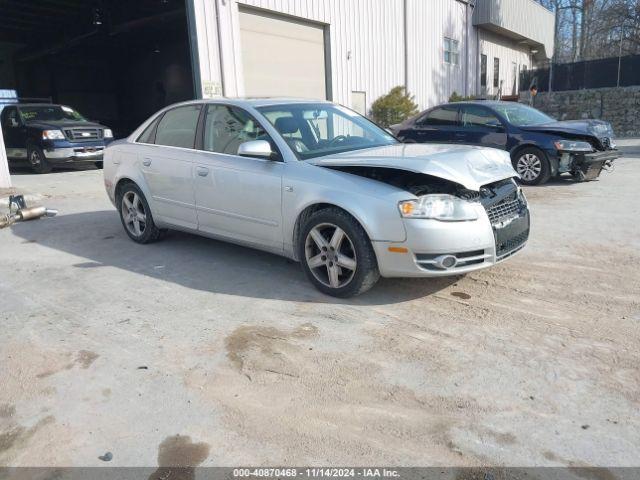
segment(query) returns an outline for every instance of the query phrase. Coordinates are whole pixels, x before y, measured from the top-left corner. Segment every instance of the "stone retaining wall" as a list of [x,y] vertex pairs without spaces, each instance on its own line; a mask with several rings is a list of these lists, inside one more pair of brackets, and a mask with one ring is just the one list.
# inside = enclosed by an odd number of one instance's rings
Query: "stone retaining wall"
[[[534,106],[558,120],[569,120],[591,118],[606,120],[612,124],[616,137],[633,137],[640,136],[640,86],[633,87],[609,88],[552,92],[540,92],[536,97]],[[521,92],[521,101],[528,104],[529,92]]]

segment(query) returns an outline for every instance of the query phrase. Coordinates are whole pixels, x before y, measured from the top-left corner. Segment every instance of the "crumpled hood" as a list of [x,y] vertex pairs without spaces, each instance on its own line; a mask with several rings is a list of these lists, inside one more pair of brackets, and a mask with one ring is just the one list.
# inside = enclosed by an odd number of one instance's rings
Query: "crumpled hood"
[[599,139],[613,137],[613,130],[609,122],[595,119],[587,119],[583,120],[578,120],[560,121],[531,126],[524,126],[519,128],[528,131],[533,131],[566,134],[582,136],[594,136]]
[[518,176],[512,166],[509,154],[505,151],[490,148],[458,145],[438,144],[398,144],[359,150],[316,158],[307,161],[315,165],[326,167],[353,166],[361,166],[399,169],[434,176],[457,183],[468,189],[479,191],[481,186],[501,180]]

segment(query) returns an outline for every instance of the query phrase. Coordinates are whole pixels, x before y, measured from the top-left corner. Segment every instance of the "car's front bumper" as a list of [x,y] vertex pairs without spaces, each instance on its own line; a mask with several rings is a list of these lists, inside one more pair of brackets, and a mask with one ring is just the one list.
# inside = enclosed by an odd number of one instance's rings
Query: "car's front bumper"
[[73,142],[66,140],[51,140],[43,142],[43,152],[48,161],[53,164],[66,163],[97,162],[103,159],[104,148],[110,143],[111,139],[102,139],[97,141],[81,142]]
[[598,178],[602,170],[612,165],[613,161],[621,157],[620,151],[613,149],[609,150],[599,151],[591,153],[557,152],[553,152],[555,163],[552,168],[554,174],[570,173],[582,180],[592,180]]
[[[407,238],[405,242],[373,242],[380,272],[383,277],[438,277],[463,274],[490,267],[520,251],[526,244],[529,234],[530,219],[528,209],[524,208],[522,212],[508,221],[493,225],[482,207],[478,206],[479,219],[474,221],[460,222],[445,222],[423,219],[405,219]],[[442,267],[442,259],[450,256],[455,257],[455,265],[449,268]]]
[[103,159],[104,146],[90,147],[85,146],[81,147],[57,148],[54,149],[44,150],[45,157],[52,163],[76,162],[89,161],[95,162]]

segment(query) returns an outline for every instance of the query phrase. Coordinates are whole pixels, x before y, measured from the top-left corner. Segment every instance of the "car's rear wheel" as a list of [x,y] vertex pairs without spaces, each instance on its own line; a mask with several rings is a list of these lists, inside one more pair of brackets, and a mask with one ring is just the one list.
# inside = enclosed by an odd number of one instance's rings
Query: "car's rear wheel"
[[41,174],[50,173],[52,170],[51,164],[47,160],[42,149],[34,145],[29,145],[27,149],[27,156],[33,170],[37,173]]
[[360,224],[349,214],[337,208],[330,208],[315,212],[302,225],[298,245],[298,251],[304,272],[312,283],[321,291],[329,295],[345,298],[361,294],[373,287],[379,278],[379,273],[376,258],[368,236]]
[[119,188],[117,196],[117,203],[120,216],[122,223],[127,234],[133,241],[144,244],[153,242],[161,238],[163,231],[156,226],[153,219],[147,200],[138,186],[130,182]]
[[528,185],[537,185],[545,183],[550,178],[550,166],[545,154],[540,149],[533,147],[527,147],[516,152],[512,159],[513,167],[519,175],[521,183]]

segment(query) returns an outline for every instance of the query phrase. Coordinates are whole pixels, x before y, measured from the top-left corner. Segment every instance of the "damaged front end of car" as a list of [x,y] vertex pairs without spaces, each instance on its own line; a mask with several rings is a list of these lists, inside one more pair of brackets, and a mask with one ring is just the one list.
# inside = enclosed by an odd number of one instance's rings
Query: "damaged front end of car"
[[603,170],[609,172],[613,170],[614,161],[621,156],[616,149],[598,149],[599,146],[595,140],[583,139],[585,140],[559,140],[554,143],[557,151],[558,166],[558,174],[569,173],[578,181],[585,181],[594,180],[598,178]]
[[[426,164],[421,168],[414,164],[411,169],[387,166],[322,162],[325,167],[387,184],[407,192],[407,199],[399,202],[398,208],[407,232],[407,241],[383,247],[374,244],[378,257],[381,261],[383,276],[439,276],[465,273],[490,266],[515,254],[524,247],[529,237],[530,227],[530,217],[527,201],[521,188],[515,181],[516,173],[511,169],[502,169],[502,160],[496,159],[500,174],[481,159],[483,165],[493,171],[492,178],[486,183],[475,184],[468,175],[460,174],[460,182],[456,182],[453,168],[446,168],[446,179],[436,174],[444,165]],[[389,254],[389,250],[394,251],[406,251],[412,262],[405,261],[407,254],[400,262],[400,255]],[[475,180],[479,180],[478,172],[474,172]],[[468,164],[461,172],[468,173]]]

